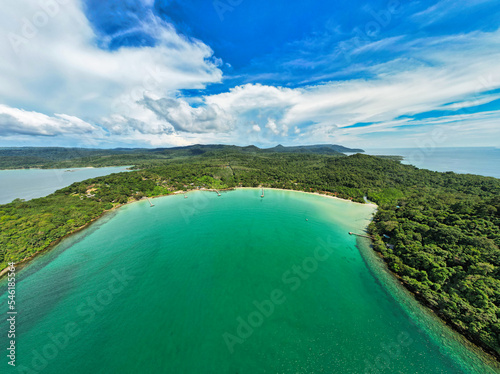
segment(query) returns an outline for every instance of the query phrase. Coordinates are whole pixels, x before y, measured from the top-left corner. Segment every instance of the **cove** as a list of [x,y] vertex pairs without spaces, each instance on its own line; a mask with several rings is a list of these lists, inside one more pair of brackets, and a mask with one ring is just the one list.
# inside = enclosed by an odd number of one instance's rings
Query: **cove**
[[[257,189],[240,189],[221,194],[198,192],[155,199],[153,208],[145,201],[127,205],[109,214],[86,229],[60,243],[55,249],[38,258],[19,272],[16,293],[18,304],[16,368],[10,368],[2,361],[2,373],[222,373],[497,373],[497,367],[413,300],[385,270],[364,239],[349,236],[348,232],[363,232],[370,220],[375,207],[315,195],[288,191],[266,190],[265,199]],[[5,278],[0,285],[1,300],[7,300]],[[1,348],[8,347],[6,337],[0,336]],[[2,317],[0,331],[6,331],[7,323]],[[0,312],[6,316],[6,303],[2,301]]]

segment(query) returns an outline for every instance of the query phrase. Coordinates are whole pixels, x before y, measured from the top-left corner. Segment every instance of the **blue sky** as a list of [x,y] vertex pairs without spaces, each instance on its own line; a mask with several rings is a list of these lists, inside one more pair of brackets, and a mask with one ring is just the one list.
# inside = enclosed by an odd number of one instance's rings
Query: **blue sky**
[[253,144],[257,145],[331,143],[368,148],[399,147],[500,146],[500,4],[495,0],[363,1],[163,0],[114,1],[44,0],[37,2],[21,0],[8,4],[0,16],[0,32],[5,36],[0,42],[0,146],[40,145],[102,147],[135,146],[153,147],[186,145],[197,143]]

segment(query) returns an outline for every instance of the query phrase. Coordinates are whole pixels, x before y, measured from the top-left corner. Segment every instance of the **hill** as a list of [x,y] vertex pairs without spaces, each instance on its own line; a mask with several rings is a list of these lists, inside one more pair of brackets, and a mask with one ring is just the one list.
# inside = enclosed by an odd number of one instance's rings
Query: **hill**
[[317,145],[301,146],[292,146],[286,147],[281,144],[277,146],[272,148],[264,149],[264,151],[274,152],[305,153],[327,154],[344,153],[362,153],[365,151],[361,149],[353,149],[349,148],[339,145],[321,144]]
[[28,147],[0,148],[0,169],[43,168],[97,167],[133,165],[140,167],[150,166],[169,159],[212,154],[219,152],[234,153],[272,153],[276,152],[325,154],[334,155],[343,155],[343,151],[353,153],[364,152],[360,149],[352,149],[338,145],[319,145],[286,147],[279,145],[273,148],[262,149],[252,145],[244,147],[229,145],[203,145],[197,144],[189,146],[166,148],[127,148],[105,149],[46,147]]

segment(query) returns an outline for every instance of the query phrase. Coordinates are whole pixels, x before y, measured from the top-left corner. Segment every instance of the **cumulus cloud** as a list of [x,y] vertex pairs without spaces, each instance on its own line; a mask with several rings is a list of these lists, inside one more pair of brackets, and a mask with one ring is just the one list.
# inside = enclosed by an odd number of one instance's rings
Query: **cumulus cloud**
[[102,135],[101,129],[76,117],[63,114],[57,114],[52,117],[36,112],[31,112],[5,106],[0,104],[0,136],[19,135],[53,136],[69,134],[88,135]]
[[2,55],[0,62],[0,102],[10,106],[31,110],[35,108],[46,113],[69,113],[73,116],[99,118],[116,113],[133,117],[135,110],[141,110],[135,105],[146,93],[150,96],[160,98],[174,95],[179,89],[203,89],[207,84],[221,81],[222,74],[213,58],[213,51],[202,42],[179,35],[173,27],[151,14],[143,21],[143,29],[156,40],[155,47],[122,47],[114,51],[100,49],[96,41],[97,37],[82,9],[82,4],[79,0],[52,1],[52,8],[42,5],[50,2],[19,1],[6,3],[0,15],[0,33],[6,37],[0,39],[0,48]]
[[271,119],[269,119],[266,125],[266,128],[270,129],[270,130],[273,134],[278,135],[279,133],[278,127],[275,121]]
[[103,119],[101,123],[106,127],[111,134],[116,135],[130,135],[138,133],[143,134],[159,135],[162,134],[171,134],[174,132],[172,126],[166,122],[158,121],[146,121],[117,114],[115,114]]
[[204,105],[196,107],[192,106],[183,99],[170,99],[166,98],[155,100],[145,97],[141,102],[144,106],[154,112],[160,120],[164,120],[170,124],[176,131],[180,131],[196,133],[204,133],[209,132],[216,133],[229,131],[232,127],[233,119],[225,112],[215,104]]

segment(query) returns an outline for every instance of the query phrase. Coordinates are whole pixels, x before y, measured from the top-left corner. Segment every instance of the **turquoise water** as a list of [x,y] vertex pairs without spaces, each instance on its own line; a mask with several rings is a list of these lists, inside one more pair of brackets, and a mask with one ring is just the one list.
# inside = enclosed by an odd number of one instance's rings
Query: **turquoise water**
[[[16,293],[18,299],[17,348],[17,371],[8,368],[6,356],[1,363],[2,373],[19,372],[58,373],[322,373],[494,373],[499,371],[488,366],[452,332],[430,316],[388,278],[374,256],[348,231],[363,232],[375,207],[302,193],[268,190],[262,200],[260,190],[246,189],[224,193],[219,198],[215,193],[199,192],[156,199],[152,209],[146,201],[124,206],[63,243],[19,272]],[[0,286],[0,313],[6,316],[5,279]],[[0,347],[7,346],[6,337],[1,334]],[[7,325],[2,317],[0,331],[6,331]]]
[[450,171],[467,174],[475,174],[500,178],[500,148],[487,147],[455,148],[439,148],[429,147],[427,148],[378,149],[367,149],[366,153],[372,155],[399,155],[405,158],[403,163],[410,164],[420,168],[443,172]]
[[57,190],[70,185],[75,182],[83,181],[87,179],[111,174],[126,171],[127,166],[123,167],[87,168],[71,169],[34,169],[12,170],[0,170],[0,204],[8,203],[17,198],[28,200],[49,195]]

